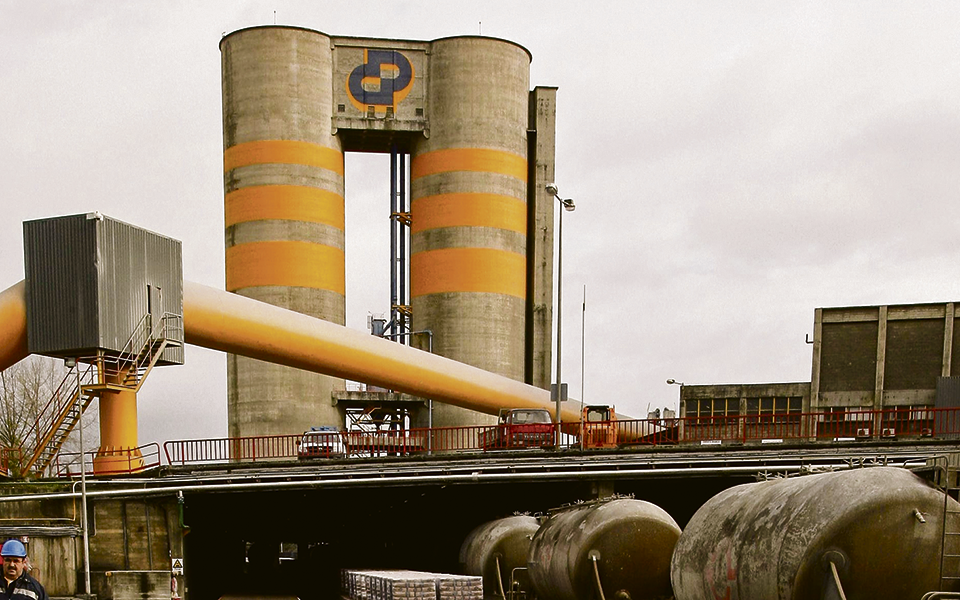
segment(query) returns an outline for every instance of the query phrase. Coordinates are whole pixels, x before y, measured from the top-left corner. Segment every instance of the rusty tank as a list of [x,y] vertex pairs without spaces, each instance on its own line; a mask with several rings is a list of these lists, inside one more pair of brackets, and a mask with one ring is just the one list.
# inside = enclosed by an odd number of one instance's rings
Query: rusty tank
[[[940,570],[945,511],[960,511],[959,504],[905,468],[871,467],[745,484],[731,488],[712,498],[695,513],[680,537],[672,559],[671,578],[676,600],[713,600],[723,598],[746,600],[802,600],[838,597],[836,579],[849,600],[921,598],[926,592],[941,589]],[[950,520],[946,531],[957,531],[957,523]],[[947,570],[956,571],[956,562],[946,564]]]
[[533,538],[528,561],[530,579],[539,597],[554,600],[587,600],[604,597],[608,600],[651,600],[671,597],[669,571],[671,554],[680,535],[680,528],[667,512],[652,503],[628,498],[609,498],[598,501],[575,505],[554,511],[543,523]]
[[484,523],[471,531],[461,546],[460,555],[461,570],[464,574],[483,577],[484,596],[505,596],[505,592],[512,589],[511,583],[515,581],[519,587],[513,591],[530,591],[529,580],[526,574],[527,558],[532,538],[541,525],[535,517],[524,515],[516,515]]

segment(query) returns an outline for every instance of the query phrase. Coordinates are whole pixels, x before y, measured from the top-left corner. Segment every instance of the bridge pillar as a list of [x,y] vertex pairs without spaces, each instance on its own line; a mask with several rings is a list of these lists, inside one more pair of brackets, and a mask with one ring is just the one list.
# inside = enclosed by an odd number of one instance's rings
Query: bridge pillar
[[600,499],[612,496],[615,494],[614,487],[614,480],[596,480],[591,482],[591,491],[592,499]]

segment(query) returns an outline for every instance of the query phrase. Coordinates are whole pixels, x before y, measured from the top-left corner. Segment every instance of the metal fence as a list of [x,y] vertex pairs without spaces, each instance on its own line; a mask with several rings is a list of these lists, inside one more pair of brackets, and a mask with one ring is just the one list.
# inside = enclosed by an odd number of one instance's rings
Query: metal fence
[[9,476],[20,476],[21,468],[24,458],[22,448],[14,448],[4,447],[0,449],[0,472],[5,473]]
[[51,466],[52,473],[57,477],[71,477],[80,476],[81,469],[85,469],[85,474],[89,476],[107,476],[138,473],[150,469],[158,467],[162,464],[161,460],[160,447],[157,443],[151,443],[129,450],[116,450],[108,452],[90,451],[82,454],[78,453],[61,452],[56,457]]
[[302,435],[275,435],[265,436],[230,438],[216,438],[168,441],[163,444],[164,455],[168,465],[209,464],[236,462],[258,462],[284,459],[297,458],[298,450]]
[[[600,447],[665,447],[689,445],[710,445],[786,443],[805,445],[867,441],[885,441],[932,439],[960,440],[960,408],[905,407],[880,410],[829,411],[810,413],[759,414],[590,422],[583,440],[576,434],[579,423],[564,423],[561,432],[554,428],[552,434],[501,425],[368,431],[349,431],[315,434],[306,442],[303,434],[166,441],[161,448],[155,443],[109,455],[87,452],[81,457],[76,453],[59,453],[51,469],[55,476],[68,477],[79,475],[81,467],[90,475],[113,475],[140,472],[166,464],[176,466],[337,458],[348,458],[512,451],[530,448],[595,450]],[[16,449],[0,449],[0,465],[10,475],[19,458]]]
[[[589,424],[591,429],[615,428],[617,447],[784,443],[815,444],[875,440],[960,439],[960,408],[910,408],[837,412],[762,414],[656,419],[641,419]],[[422,455],[431,453],[484,452],[530,448],[581,448],[580,438],[574,434],[578,424],[565,424],[558,441],[556,431],[549,440],[538,433],[532,443],[512,443],[511,439],[525,439],[521,435],[505,433],[502,426],[453,427],[422,429],[341,432],[342,450],[317,454],[299,453],[301,435],[167,441],[163,446],[167,463],[171,465],[208,464],[324,457],[368,457]],[[583,449],[592,450],[593,446],[585,437]]]

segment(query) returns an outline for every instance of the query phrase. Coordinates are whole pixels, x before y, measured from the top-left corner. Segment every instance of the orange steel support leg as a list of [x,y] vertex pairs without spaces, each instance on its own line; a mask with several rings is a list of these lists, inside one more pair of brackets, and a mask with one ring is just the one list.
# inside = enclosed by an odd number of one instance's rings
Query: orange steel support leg
[[108,390],[102,392],[99,400],[100,414],[100,435],[101,445],[94,460],[94,472],[98,474],[104,473],[131,472],[142,470],[144,462],[138,446],[137,395],[133,390]]

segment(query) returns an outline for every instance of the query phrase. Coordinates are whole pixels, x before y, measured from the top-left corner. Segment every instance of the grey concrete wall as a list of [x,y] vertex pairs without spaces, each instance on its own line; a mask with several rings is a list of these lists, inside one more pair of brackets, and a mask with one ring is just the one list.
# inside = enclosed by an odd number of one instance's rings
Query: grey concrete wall
[[82,545],[82,538],[78,537],[42,536],[31,536],[30,541],[29,559],[32,566],[31,575],[41,582],[49,596],[71,596],[83,591],[82,587],[78,590],[78,572],[82,572],[82,554],[77,553]]
[[556,88],[539,86],[530,93],[530,127],[536,137],[531,145],[533,154],[530,158],[532,175],[528,188],[528,227],[527,248],[528,270],[526,381],[532,385],[548,390],[552,379],[552,345],[553,307],[554,217],[557,201],[545,188],[547,184],[556,183],[555,154]]
[[[143,500],[88,500],[91,582],[94,594],[104,600],[124,600],[140,598],[170,598],[171,576],[170,556],[183,557],[183,538],[176,500],[172,498]],[[0,534],[3,540],[15,537],[28,536],[27,549],[33,575],[41,582],[51,597],[70,597],[83,593],[83,574],[84,564],[81,522],[81,503],[79,499],[55,500],[46,499],[41,501],[0,503]],[[20,493],[18,489],[9,486],[3,491],[8,494]]]
[[[82,569],[82,552],[79,500],[71,501],[44,500],[44,501],[10,502],[0,503],[0,541],[28,536],[27,548],[30,573],[42,583],[50,596],[74,596],[78,591],[78,570]],[[7,486],[4,490],[5,494],[13,495],[29,490],[28,485],[21,488]]]
[[91,570],[99,572],[127,570],[170,570],[170,556],[183,543],[177,526],[177,507],[175,501],[165,500],[96,500],[88,503],[93,521],[91,527],[91,551],[90,558]]
[[91,586],[94,594],[98,599],[111,600],[171,600],[171,573],[168,569],[161,571],[148,571],[144,570],[128,571],[110,571],[102,573],[97,573],[91,577]]
[[[229,291],[340,324],[345,320],[343,192],[343,160],[340,142],[331,131],[333,66],[330,38],[315,31],[285,27],[262,27],[237,31],[221,41],[222,60],[225,212],[226,278]],[[344,388],[341,380],[233,355],[228,356],[228,417],[230,437],[299,433],[315,425],[340,425],[340,418],[331,398],[331,391]]]
[[954,303],[826,308],[816,309],[815,314],[811,390],[811,411],[833,406],[875,408],[934,404],[938,378],[959,373],[952,356],[960,344],[957,333]]

